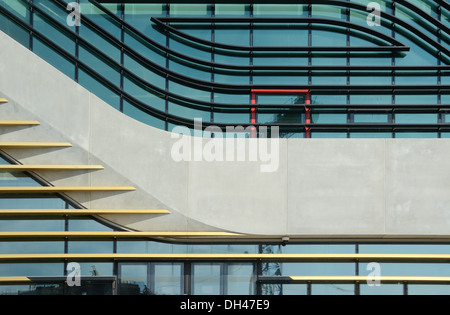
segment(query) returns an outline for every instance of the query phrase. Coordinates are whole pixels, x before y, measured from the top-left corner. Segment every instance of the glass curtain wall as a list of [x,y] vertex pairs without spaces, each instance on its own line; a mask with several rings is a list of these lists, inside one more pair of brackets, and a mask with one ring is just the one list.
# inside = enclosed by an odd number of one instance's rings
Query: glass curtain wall
[[305,137],[306,123],[302,116],[307,108],[292,105],[293,112],[298,112],[298,119],[290,120],[279,119],[286,106],[280,103],[259,105],[268,113],[255,121],[251,119],[251,92],[258,89],[305,89],[311,92],[311,138],[443,138],[449,135],[446,117],[449,109],[448,72],[450,32],[448,4],[426,0],[402,1],[378,0],[380,16],[362,0],[336,1],[335,5],[317,3],[305,4],[264,4],[154,3],[102,4],[94,0],[79,0],[81,16],[78,25],[68,21],[67,1],[57,0],[10,1],[1,0],[1,29],[122,112],[144,123],[170,131],[177,125],[193,126],[193,119],[202,119],[204,126],[217,125],[223,128],[228,125],[270,124],[280,126],[283,137]]

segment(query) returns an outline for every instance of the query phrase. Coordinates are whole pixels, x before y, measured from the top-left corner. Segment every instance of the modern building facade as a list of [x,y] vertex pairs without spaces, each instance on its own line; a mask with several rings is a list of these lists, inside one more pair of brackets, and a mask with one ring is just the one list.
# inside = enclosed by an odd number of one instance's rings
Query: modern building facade
[[442,0],[200,1],[0,0],[0,294],[314,295],[450,294],[450,189],[448,157],[450,153],[450,4]]

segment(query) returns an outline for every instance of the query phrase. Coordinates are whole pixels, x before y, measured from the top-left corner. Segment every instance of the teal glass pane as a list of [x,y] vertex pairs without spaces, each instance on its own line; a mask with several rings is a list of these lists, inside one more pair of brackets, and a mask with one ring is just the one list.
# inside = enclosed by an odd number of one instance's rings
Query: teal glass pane
[[207,4],[186,4],[182,3],[184,4],[171,4],[170,7],[170,15],[172,16],[195,17],[206,17],[211,15],[211,5]]
[[95,43],[94,46],[107,56],[115,61],[115,62],[120,63],[120,49],[112,44],[109,39],[105,38],[98,34],[93,30],[87,27],[80,27],[80,36],[88,42],[92,44]]
[[179,263],[153,263],[154,280],[154,288],[152,293],[158,295],[179,295],[183,294],[183,264]]
[[69,221],[69,225],[68,230],[71,231],[112,231],[112,228],[108,227],[105,225],[92,219],[70,219]]
[[[379,270],[382,276],[407,276],[430,277],[441,277],[445,275],[449,274],[449,270],[450,266],[448,264],[432,263],[385,263],[381,262]],[[359,271],[361,276],[368,276],[373,270],[366,271],[367,265],[368,264],[360,263]]]
[[347,138],[347,132],[320,132],[315,131],[311,132],[311,138]]
[[119,295],[132,295],[149,294],[148,279],[148,264],[120,264],[119,283]]
[[287,276],[347,276],[355,274],[355,263],[280,263],[281,267],[282,275]]
[[353,284],[318,284],[314,283],[311,287],[311,294],[314,295],[354,295],[355,293],[355,289]]
[[169,102],[169,114],[172,114],[181,117],[194,120],[195,119],[200,119],[204,122],[212,120],[211,119],[211,113],[207,109],[204,111],[191,108],[173,103]]
[[96,241],[90,240],[88,241],[68,241],[68,253],[72,254],[76,254],[99,253],[97,254],[106,253],[113,253],[113,241]]
[[234,94],[214,93],[214,102],[220,104],[250,104],[250,97],[248,94],[240,95]]
[[55,196],[54,198],[50,197],[46,197],[40,196],[41,197],[29,196],[18,196],[14,197],[0,197],[0,209],[64,209],[66,204],[64,201],[60,199]]
[[296,254],[294,253],[303,254],[351,254],[355,253],[355,245],[349,244],[309,244],[301,245],[287,244],[289,245],[280,248],[281,252],[285,254]]
[[5,242],[1,241],[0,244],[0,254],[60,254],[64,253],[64,241],[35,241],[31,242],[27,241],[11,242]]
[[431,95],[433,94],[427,95],[417,95],[411,94],[413,95],[396,95],[395,98],[396,104],[421,104],[430,105],[437,104],[438,99],[436,95]]
[[[129,30],[125,30],[124,35],[124,43],[138,54],[152,62],[160,66],[164,67],[166,63],[165,52],[156,48],[147,41]],[[131,59],[133,58],[127,55],[129,54],[125,52],[124,60],[126,68],[130,69],[134,61],[135,66],[139,64]],[[139,65],[138,67],[143,67]],[[165,40],[164,45],[165,47]]]
[[[120,74],[119,70],[114,68],[112,64],[110,64],[107,60],[102,58],[101,56],[97,56],[95,53],[90,51],[82,46],[80,46],[79,51],[79,57],[82,62],[92,69],[101,76],[106,79],[114,85],[119,86],[120,84]],[[92,87],[89,88],[89,90],[95,94]],[[80,83],[81,81],[81,74],[80,76]]]
[[33,187],[42,186],[32,179],[26,174],[22,172],[1,172],[0,170],[0,187],[18,187],[35,186]]
[[[120,24],[116,20],[111,17],[104,11],[92,3],[88,0],[80,0],[80,6],[81,14],[92,21],[96,24],[102,29],[115,37],[119,40],[121,37],[121,31]],[[80,27],[80,34],[83,28],[87,33],[82,33],[88,35],[94,35],[90,33],[87,27]],[[107,4],[106,10],[114,8],[117,10],[117,5],[111,5]],[[81,23],[83,26],[83,21],[81,18]]]
[[125,3],[124,6],[125,6],[124,17],[125,21],[143,33],[150,38],[160,43],[163,43],[162,39],[165,37],[161,31],[154,26],[153,22],[150,21],[150,17],[166,17],[166,5],[158,3]]
[[[161,111],[165,111],[165,100],[163,95],[159,95],[153,90],[149,88],[146,88],[131,80],[125,77],[123,81],[124,90],[135,99],[143,103],[149,107],[149,108],[153,108]],[[152,80],[148,81],[152,83]],[[157,84],[157,80],[156,81]]]
[[315,71],[313,72],[312,73],[312,81],[311,79],[312,84],[319,85],[346,85],[347,83],[347,76],[345,72],[339,72],[331,71],[321,72]]
[[253,13],[255,17],[308,17],[308,9],[307,5],[299,4],[255,4]]
[[395,138],[438,138],[438,133],[436,132],[396,132],[395,134]]
[[414,42],[408,37],[402,35],[402,32],[396,32],[396,39],[403,43],[405,45],[410,47],[410,51],[406,54],[401,55],[403,56],[395,58],[396,65],[400,66],[403,65],[436,65],[438,60],[434,57],[433,53],[436,49],[427,43],[422,40],[418,43]]
[[449,295],[450,293],[450,286],[448,285],[429,285],[431,284],[426,285],[408,284],[408,295],[434,295],[432,296],[441,295]]
[[299,85],[307,85],[309,77],[305,74],[299,75],[294,72],[287,72],[281,76],[279,71],[266,72],[258,71],[254,71],[253,76],[253,83],[256,85],[272,85],[277,87],[281,89],[286,86]]
[[53,220],[41,220],[37,221],[33,220],[4,220],[0,221],[0,231],[5,232],[11,232],[16,231],[14,232],[29,231],[64,231],[64,220],[60,219],[55,219]]
[[436,85],[438,82],[438,78],[437,73],[417,72],[403,72],[400,71],[396,72],[397,76],[395,78],[395,83],[399,85]]
[[211,81],[211,68],[206,67],[202,66],[198,66],[197,64],[187,62],[183,62],[179,60],[169,60],[169,69],[174,72],[178,74],[184,75],[188,80],[195,79],[203,81],[207,84]]
[[71,12],[51,1],[41,0],[33,0],[33,4],[37,5],[39,8],[51,17],[60,23],[60,25],[64,27],[73,31],[75,31],[75,27],[71,27],[67,22],[67,20],[68,16]]
[[69,35],[68,37],[68,32],[64,32],[59,30],[57,26],[55,26],[45,18],[38,13],[33,14],[33,25],[36,30],[42,34],[56,45],[73,55],[75,54],[75,44],[73,39]]
[[379,286],[370,286],[365,283],[361,283],[360,288],[360,295],[403,295],[404,291],[403,284],[382,284]]
[[[308,61],[309,61],[307,53],[301,52],[278,53],[272,52],[274,53],[264,53],[254,52],[253,57],[253,64],[260,66],[269,66],[267,65],[275,66],[279,65],[280,66],[304,66],[308,65]],[[297,75],[300,76],[309,77],[307,72],[296,71]]]
[[341,7],[329,5],[321,5],[313,4],[311,7],[311,16],[315,18],[322,18],[340,20],[345,20],[346,18],[346,9]]
[[215,7],[215,16],[218,17],[249,17],[250,15],[250,5],[246,4],[216,4]]
[[396,113],[395,116],[395,122],[398,124],[434,124],[438,123],[438,114],[434,113],[429,114],[421,113]]
[[0,0],[0,5],[4,7],[10,12],[20,19],[28,23],[29,21],[29,17],[30,13],[28,3],[27,5],[26,1],[20,0]]
[[253,32],[253,45],[256,46],[287,46],[285,47],[297,46],[301,47],[308,46],[308,31],[305,25],[299,24],[272,24],[274,23],[266,24],[261,24],[257,23],[259,24],[255,24]]
[[229,113],[215,112],[214,115],[214,122],[217,123],[222,123],[237,124],[241,123],[244,124],[246,123],[250,123],[250,113],[249,111],[245,113]]
[[[248,85],[250,82],[250,78],[248,73],[243,71],[229,71],[231,70],[222,71],[216,70],[215,74],[214,75],[214,80],[215,82],[224,84],[233,85],[237,84]],[[236,96],[230,95],[230,98],[239,98],[240,95]]]
[[391,119],[390,114],[382,113],[355,113],[351,115],[352,121],[352,122],[357,123],[389,123]]
[[354,131],[356,132],[350,132],[350,138],[366,138],[381,139],[392,138],[393,136],[392,132],[360,132]]
[[392,77],[390,73],[382,72],[371,71],[370,73],[366,73],[368,72],[352,75],[350,77],[350,84],[353,85],[391,85],[392,83]]
[[334,111],[328,110],[314,109],[312,110],[311,111],[311,117],[312,123],[321,124],[342,124],[347,123],[347,113],[335,113]]
[[392,95],[376,94],[366,95],[356,94],[354,95],[350,95],[350,104],[392,104]]
[[256,286],[255,277],[255,273],[253,264],[244,263],[240,264],[231,263],[227,265],[227,295],[251,295],[255,294],[255,284]]
[[13,38],[18,42],[24,46],[29,48],[30,41],[30,37],[28,32],[21,28],[19,26],[8,19],[4,15],[0,13],[0,30],[1,30],[6,34]]
[[64,263],[51,263],[47,262],[45,263],[4,263],[0,264],[0,277],[23,276],[49,276],[64,276]]
[[194,263],[192,266],[192,293],[195,295],[220,295],[222,290],[221,289],[221,264],[217,264],[213,263],[210,264],[206,263]]
[[390,245],[382,244],[359,244],[359,252],[362,254],[450,254],[450,245],[444,244],[438,245],[440,244],[388,244]]
[[307,295],[308,293],[307,285],[305,284],[282,284],[281,287],[282,288],[281,291],[283,295]]

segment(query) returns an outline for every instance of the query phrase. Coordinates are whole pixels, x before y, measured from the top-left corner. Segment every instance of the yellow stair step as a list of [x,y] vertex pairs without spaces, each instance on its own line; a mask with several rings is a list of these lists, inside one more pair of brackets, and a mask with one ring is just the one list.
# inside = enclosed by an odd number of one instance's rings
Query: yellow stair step
[[104,167],[100,165],[14,165],[16,164],[11,165],[0,165],[0,171],[40,171],[45,170],[43,171],[62,170],[91,170],[104,169]]
[[170,214],[170,211],[163,209],[0,209],[0,215],[96,215],[119,214]]
[[53,193],[76,192],[97,192],[120,191],[133,191],[137,189],[129,186],[73,186],[63,187],[45,186],[27,187],[23,187],[17,186],[19,187],[0,187],[0,194],[9,193]]
[[73,145],[72,144],[64,142],[0,142],[0,148],[35,148],[56,147],[70,147]]
[[36,121],[23,121],[5,120],[0,120],[0,126],[13,126],[30,125],[40,125],[40,122]]

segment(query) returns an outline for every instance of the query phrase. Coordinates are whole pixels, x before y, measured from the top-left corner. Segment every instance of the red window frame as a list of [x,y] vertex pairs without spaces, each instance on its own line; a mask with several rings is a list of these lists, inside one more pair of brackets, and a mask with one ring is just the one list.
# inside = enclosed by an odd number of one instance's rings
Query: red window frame
[[[311,108],[307,106],[311,104],[311,95],[309,90],[252,90],[251,101],[251,105],[256,105],[257,99],[257,95],[306,95],[305,104],[305,121],[306,125],[305,132],[305,138],[311,138],[311,130],[309,126],[308,126],[311,122]],[[256,124],[256,107],[251,107],[251,124]],[[254,138],[256,137],[256,128],[252,126],[252,132],[251,137]]]

